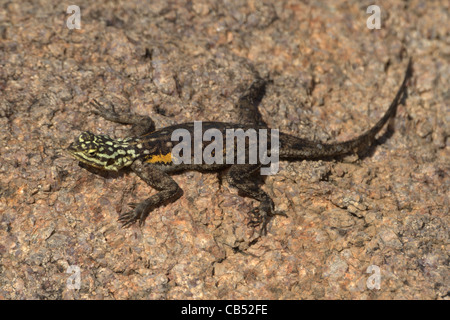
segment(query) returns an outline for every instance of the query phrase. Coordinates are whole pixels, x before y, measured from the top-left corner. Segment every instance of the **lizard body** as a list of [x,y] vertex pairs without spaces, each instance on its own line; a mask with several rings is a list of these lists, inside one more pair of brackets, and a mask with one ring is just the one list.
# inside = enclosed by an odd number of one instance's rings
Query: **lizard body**
[[[265,234],[268,221],[273,215],[282,215],[282,212],[275,211],[273,201],[260,187],[252,176],[263,165],[259,163],[231,164],[224,162],[210,164],[202,163],[174,164],[172,151],[177,142],[172,141],[172,135],[175,130],[182,129],[194,136],[194,123],[183,123],[155,130],[154,122],[148,117],[130,114],[121,115],[115,112],[113,107],[107,109],[94,100],[92,104],[94,113],[114,122],[133,125],[131,137],[123,139],[113,139],[104,135],[96,135],[85,131],[69,146],[68,151],[74,158],[93,167],[104,170],[117,171],[125,167],[129,167],[150,186],[160,191],[138,204],[129,204],[134,209],[120,215],[119,220],[126,227],[138,221],[142,225],[150,212],[168,200],[175,200],[181,195],[182,190],[169,174],[187,170],[216,171],[230,168],[226,176],[229,183],[248,196],[259,201],[260,205],[251,211],[251,225],[261,225],[261,231]],[[328,143],[307,140],[284,133],[279,133],[279,159],[293,161],[311,159],[331,158],[362,151],[373,143],[375,136],[395,113],[406,87],[406,83],[412,72],[412,63],[410,59],[402,83],[394,99],[382,118],[371,128],[360,136],[344,142]],[[239,99],[237,106],[242,123],[238,124],[219,122],[202,122],[202,134],[209,129],[214,129],[225,135],[228,129],[263,129],[267,128],[257,108],[265,92],[266,81],[258,77]],[[203,140],[202,150],[211,142]],[[267,141],[271,141],[271,133],[268,129]],[[226,146],[224,142],[222,146],[225,156]],[[257,133],[258,142],[261,136]]]

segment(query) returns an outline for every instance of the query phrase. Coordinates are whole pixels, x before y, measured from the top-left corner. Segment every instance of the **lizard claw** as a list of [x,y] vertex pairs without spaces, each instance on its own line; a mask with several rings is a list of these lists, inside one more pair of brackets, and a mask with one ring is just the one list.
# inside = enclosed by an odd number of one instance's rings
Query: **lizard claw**
[[128,203],[128,206],[132,208],[133,209],[134,209],[139,205],[136,203]]
[[122,228],[127,228],[134,224],[134,223],[139,222],[139,226],[143,226],[146,218],[148,216],[148,212],[145,212],[145,204],[130,203],[128,204],[133,210],[127,212],[120,215],[118,219],[118,221],[122,223]]
[[122,223],[122,228],[127,228],[137,222],[137,219],[133,213],[135,212],[133,211],[129,211],[119,216],[118,221]]
[[283,211],[273,211],[273,209],[268,209],[267,207],[260,205],[259,207],[255,207],[249,212],[250,220],[247,225],[252,228],[256,228],[260,226],[260,230],[259,231],[261,236],[263,236],[267,234],[267,226],[273,216],[277,215],[281,215],[287,217],[287,214]]

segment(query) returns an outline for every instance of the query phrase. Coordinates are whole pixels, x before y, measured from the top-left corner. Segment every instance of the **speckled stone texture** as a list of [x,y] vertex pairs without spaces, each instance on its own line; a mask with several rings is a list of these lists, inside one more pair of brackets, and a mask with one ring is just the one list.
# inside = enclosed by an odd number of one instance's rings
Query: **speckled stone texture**
[[[381,5],[381,30],[371,30],[366,27],[368,1],[202,1],[129,1],[99,2],[78,0],[71,3],[44,0],[37,2],[0,2],[0,299],[422,299],[449,299],[449,109],[449,53],[448,1],[383,1]],[[264,188],[288,217],[276,217],[270,222],[268,235],[259,239],[248,223],[247,213],[256,203],[252,199],[240,197],[218,174],[184,173],[174,177],[185,192],[179,200],[153,211],[142,228],[121,229],[117,217],[134,203],[155,193],[132,173],[103,173],[81,167],[63,151],[82,130],[123,138],[128,128],[89,114],[87,104],[92,99],[114,103],[119,111],[151,115],[158,127],[194,120],[237,121],[232,105],[253,79],[255,70],[273,80],[259,108],[270,126],[306,138],[329,142],[350,139],[367,129],[380,118],[393,98],[403,76],[407,54],[414,58],[414,71],[404,105],[399,106],[392,132],[384,133],[364,157],[351,156],[338,161],[281,162],[279,174],[267,177]],[[81,30],[69,30],[66,25],[68,4],[78,4],[81,9]],[[69,265],[79,267],[80,289],[73,289],[67,285]],[[369,265],[380,271],[379,289],[371,285],[375,272],[367,273]]]

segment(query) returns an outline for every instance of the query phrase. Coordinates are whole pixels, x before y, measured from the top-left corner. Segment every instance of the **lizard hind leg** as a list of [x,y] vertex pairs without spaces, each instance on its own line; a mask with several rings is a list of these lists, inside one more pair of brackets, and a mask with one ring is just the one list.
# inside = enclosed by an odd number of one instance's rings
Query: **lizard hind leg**
[[248,124],[257,127],[267,127],[267,125],[264,121],[261,114],[258,109],[258,106],[265,95],[266,87],[268,81],[262,78],[256,73],[256,79],[252,83],[240,97],[235,107],[236,110],[239,116],[239,121],[244,124]]
[[267,235],[267,226],[273,216],[278,215],[287,215],[283,212],[274,210],[274,205],[273,201],[267,193],[261,189],[254,176],[255,172],[262,166],[258,164],[253,165],[251,164],[235,164],[237,165],[232,165],[226,176],[229,183],[231,185],[246,195],[260,202],[259,206],[252,209],[249,213],[250,219],[249,226],[254,227],[260,227],[260,235]]

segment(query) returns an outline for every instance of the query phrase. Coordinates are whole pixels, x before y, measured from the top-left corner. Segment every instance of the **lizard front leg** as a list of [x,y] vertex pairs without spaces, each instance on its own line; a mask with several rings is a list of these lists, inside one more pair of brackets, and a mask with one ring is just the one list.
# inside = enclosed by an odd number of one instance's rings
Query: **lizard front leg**
[[131,165],[131,169],[150,186],[158,190],[158,193],[137,204],[129,204],[133,209],[133,210],[120,215],[118,221],[123,223],[123,227],[127,227],[138,221],[141,226],[142,226],[150,211],[170,200],[175,200],[181,196],[182,190],[175,181],[166,173],[158,169],[153,164],[144,163],[142,160],[138,159]]
[[150,117],[146,116],[139,115],[133,114],[119,114],[115,111],[113,103],[109,108],[106,108],[100,104],[95,98],[90,104],[90,105],[95,108],[91,110],[91,112],[102,117],[106,120],[122,124],[132,125],[132,128],[130,130],[132,136],[141,136],[147,133],[153,132],[155,130],[155,126],[154,122]]
[[262,166],[258,164],[253,165],[249,164],[235,164],[237,165],[232,165],[227,174],[227,179],[230,184],[246,195],[261,202],[259,206],[250,211],[251,219],[249,225],[254,227],[261,226],[260,232],[264,236],[267,232],[267,225],[273,215],[285,215],[284,212],[274,210],[274,203],[268,194],[262,190],[256,181],[254,176],[256,171]]

